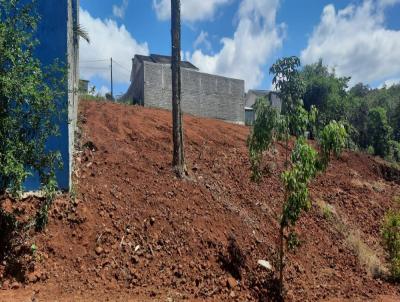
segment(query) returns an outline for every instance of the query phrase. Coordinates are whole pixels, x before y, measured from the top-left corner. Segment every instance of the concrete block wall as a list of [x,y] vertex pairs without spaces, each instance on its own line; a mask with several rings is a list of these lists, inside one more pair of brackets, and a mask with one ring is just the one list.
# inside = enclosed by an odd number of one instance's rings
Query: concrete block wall
[[[220,76],[203,73],[191,69],[181,68],[182,102],[182,108],[183,112],[199,116],[214,118],[240,123],[244,123],[244,81]],[[172,89],[171,88],[171,68],[169,64],[160,64],[149,62],[144,62],[144,93],[143,98],[145,106],[162,108],[171,110]]]

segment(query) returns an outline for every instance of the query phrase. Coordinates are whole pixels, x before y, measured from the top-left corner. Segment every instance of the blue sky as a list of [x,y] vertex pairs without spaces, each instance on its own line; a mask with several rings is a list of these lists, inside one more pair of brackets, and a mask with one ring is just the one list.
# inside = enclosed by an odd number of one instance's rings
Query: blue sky
[[[267,70],[278,57],[294,55],[299,56],[304,64],[313,63],[320,58],[340,75],[352,76],[351,85],[361,81],[375,87],[400,82],[400,8],[400,0],[302,0],[182,0],[182,48],[184,59],[189,60],[203,71],[243,79],[246,83],[246,88],[271,89],[271,78]],[[136,53],[143,54],[154,53],[170,55],[170,0],[81,0],[80,22],[88,31],[91,38],[91,44],[81,41],[81,77],[89,79],[99,92],[104,93],[110,90],[109,57],[114,58],[114,95],[125,93],[130,81],[131,60]]]

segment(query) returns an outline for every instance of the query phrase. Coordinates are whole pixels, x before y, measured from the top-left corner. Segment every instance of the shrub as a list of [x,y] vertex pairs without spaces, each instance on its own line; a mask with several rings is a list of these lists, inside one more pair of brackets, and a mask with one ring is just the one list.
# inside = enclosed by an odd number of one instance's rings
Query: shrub
[[382,234],[384,246],[389,256],[390,265],[390,269],[391,275],[394,280],[399,281],[400,279],[400,211],[389,211],[385,216],[382,228]]
[[346,147],[347,133],[344,126],[342,124],[332,120],[329,124],[324,127],[320,134],[319,141],[321,148],[321,169],[325,170],[330,160],[332,155],[339,157],[344,148]]
[[256,118],[254,123],[253,128],[248,139],[248,145],[251,165],[252,173],[252,181],[260,181],[262,174],[261,176],[260,166],[262,158],[262,153],[269,149],[274,140],[274,131],[277,121],[277,113],[275,109],[271,106],[265,98],[259,98],[256,102],[254,106]]
[[309,181],[317,174],[316,164],[317,160],[317,152],[310,146],[306,142],[304,138],[299,138],[296,143],[295,147],[292,152],[291,156],[292,168],[282,173],[282,181],[284,186],[285,198],[283,206],[280,224],[280,231],[279,236],[280,240],[279,253],[279,280],[281,292],[283,287],[284,251],[284,233],[287,228],[295,225],[302,211],[306,211],[311,207],[311,203],[309,199],[308,188]]
[[303,105],[299,105],[297,106],[296,106],[293,113],[290,117],[290,131],[293,135],[297,137],[304,136],[306,131],[309,124],[308,113],[304,108]]

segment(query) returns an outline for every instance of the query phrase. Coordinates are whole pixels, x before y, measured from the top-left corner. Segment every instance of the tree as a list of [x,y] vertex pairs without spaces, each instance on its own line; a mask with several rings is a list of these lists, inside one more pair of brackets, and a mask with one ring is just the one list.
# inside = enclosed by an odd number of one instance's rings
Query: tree
[[[286,121],[286,125],[288,128],[285,139],[286,143],[286,163],[287,165],[289,148],[288,149],[289,134],[295,135],[296,137],[300,134],[304,119],[302,98],[304,93],[304,84],[298,70],[300,63],[300,59],[295,56],[279,59],[275,62],[270,69],[270,73],[274,75],[272,83],[278,91],[278,95],[282,101],[282,113],[285,117]],[[301,113],[301,119],[298,118],[298,113]]]
[[328,67],[322,64],[324,63],[320,59],[317,63],[306,65],[300,73],[301,76],[305,84],[305,92],[303,97],[304,105],[307,110],[310,110],[312,105],[316,106],[319,112],[318,121],[319,126],[322,127],[332,120],[341,120],[346,118],[349,105],[348,93],[346,91],[350,77],[337,77],[334,71],[329,71]]
[[287,228],[295,225],[302,211],[307,210],[311,207],[311,204],[308,195],[308,185],[311,179],[314,178],[317,172],[316,166],[317,160],[317,152],[310,146],[306,143],[304,138],[297,139],[297,141],[291,155],[291,159],[292,167],[288,170],[282,173],[281,179],[282,179],[285,194],[280,223],[279,238],[279,257],[278,261],[279,269],[279,279],[280,291],[282,294],[283,286],[284,260],[284,233]]
[[387,118],[386,110],[380,106],[375,108],[371,109],[368,115],[368,127],[369,143],[374,149],[375,155],[379,156],[384,157],[388,154],[389,150],[391,134],[392,134],[392,129],[389,125]]
[[184,153],[184,148],[182,123],[181,100],[181,73],[180,69],[181,55],[181,36],[180,13],[180,0],[171,0],[171,30],[172,52],[171,66],[172,68],[172,109],[173,131],[173,165],[179,177],[183,177],[186,173],[186,169]]
[[391,123],[393,130],[393,138],[398,141],[400,141],[400,97],[399,95],[399,100],[397,105],[394,110],[391,121]]
[[39,18],[34,1],[29,3],[19,0],[0,0],[0,143],[0,194],[9,189],[16,197],[23,189],[23,183],[31,173],[38,173],[44,190],[50,197],[56,188],[55,170],[59,161],[59,152],[46,150],[46,143],[49,137],[58,134],[57,122],[59,117],[58,110],[58,105],[64,97],[65,81],[65,68],[57,64],[47,69],[42,66],[40,62],[34,55],[38,41],[34,38]]

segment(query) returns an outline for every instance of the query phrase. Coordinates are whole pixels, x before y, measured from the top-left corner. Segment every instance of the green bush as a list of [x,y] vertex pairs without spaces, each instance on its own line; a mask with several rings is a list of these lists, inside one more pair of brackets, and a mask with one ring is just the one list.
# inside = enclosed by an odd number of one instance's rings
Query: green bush
[[35,2],[28,3],[20,0],[0,0],[0,123],[0,194],[8,190],[16,196],[23,190],[23,184],[29,175],[35,173],[39,175],[43,187],[53,188],[54,176],[54,171],[59,161],[59,153],[47,150],[45,146],[49,137],[58,134],[57,121],[59,117],[58,112],[59,108],[58,104],[64,96],[65,78],[66,74],[65,69],[57,62],[49,68],[43,68],[39,60],[34,57],[35,49],[38,44],[34,37],[37,28],[38,14],[35,8]]
[[332,120],[329,124],[324,127],[320,134],[319,141],[321,148],[321,159],[322,169],[326,169],[327,166],[330,160],[332,155],[339,157],[341,153],[346,146],[347,138],[347,133],[344,126],[342,124]]
[[260,166],[263,152],[269,149],[274,140],[275,132],[274,130],[276,126],[278,116],[276,111],[269,103],[265,98],[259,98],[256,102],[254,106],[256,118],[251,132],[248,139],[248,146],[250,158],[252,173],[252,181],[260,181],[262,174],[261,176]]
[[393,279],[399,281],[400,279],[400,211],[395,212],[390,210],[385,216],[382,228],[382,235],[385,249],[388,252],[390,264],[390,269],[391,275]]
[[283,283],[284,255],[284,231],[290,226],[294,226],[302,212],[310,209],[311,205],[309,198],[308,185],[312,178],[314,178],[317,172],[316,166],[317,158],[317,152],[310,146],[306,142],[304,138],[299,138],[296,143],[295,147],[292,152],[291,156],[292,168],[282,173],[282,180],[284,188],[285,196],[280,223],[280,231],[279,236],[280,240],[279,253],[279,259],[278,263],[279,267],[279,275],[280,291],[282,292]]

